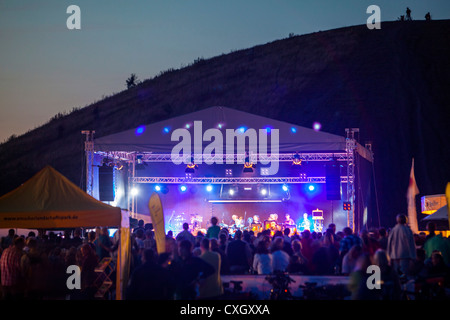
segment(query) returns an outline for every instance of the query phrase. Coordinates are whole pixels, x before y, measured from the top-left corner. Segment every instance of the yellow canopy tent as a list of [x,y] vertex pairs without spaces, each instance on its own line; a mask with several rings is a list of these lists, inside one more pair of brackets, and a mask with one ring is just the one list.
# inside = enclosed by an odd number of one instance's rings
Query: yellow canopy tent
[[130,242],[129,218],[127,212],[99,201],[89,195],[49,165],[47,166],[23,184],[0,198],[0,228],[50,229],[59,228],[93,227],[102,226],[119,228],[121,242],[119,248],[117,264],[116,298],[121,300],[124,286],[128,277]]

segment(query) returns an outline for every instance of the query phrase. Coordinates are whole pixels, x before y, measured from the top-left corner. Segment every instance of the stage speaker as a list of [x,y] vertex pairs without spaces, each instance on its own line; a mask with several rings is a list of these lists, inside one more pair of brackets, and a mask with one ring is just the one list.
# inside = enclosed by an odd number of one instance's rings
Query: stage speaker
[[340,170],[340,165],[336,162],[334,162],[334,163],[326,165],[326,184],[327,200],[341,200],[341,193]]
[[115,196],[114,191],[114,174],[113,172],[114,168],[112,167],[106,166],[103,166],[99,167],[99,200],[102,201],[114,201]]

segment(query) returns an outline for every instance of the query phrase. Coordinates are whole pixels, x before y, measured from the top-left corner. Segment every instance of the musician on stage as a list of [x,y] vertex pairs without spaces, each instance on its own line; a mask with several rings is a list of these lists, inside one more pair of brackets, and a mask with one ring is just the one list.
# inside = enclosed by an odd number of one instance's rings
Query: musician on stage
[[289,216],[291,215],[287,213],[286,215],[285,213],[285,218],[284,225],[288,225],[291,226],[295,225],[295,224],[294,220]]
[[253,218],[253,220],[251,224],[251,229],[254,233],[258,233],[262,231],[262,223],[261,223],[259,215],[254,215]]
[[242,220],[243,220],[242,216],[240,219],[237,215],[232,215],[232,219],[234,223],[233,222],[232,227],[236,229],[241,229],[239,228],[243,227]]
[[300,225],[300,228],[298,228],[302,231],[306,230],[310,231],[311,229],[311,223],[309,219],[308,218],[308,214],[306,213],[303,214],[303,219]]

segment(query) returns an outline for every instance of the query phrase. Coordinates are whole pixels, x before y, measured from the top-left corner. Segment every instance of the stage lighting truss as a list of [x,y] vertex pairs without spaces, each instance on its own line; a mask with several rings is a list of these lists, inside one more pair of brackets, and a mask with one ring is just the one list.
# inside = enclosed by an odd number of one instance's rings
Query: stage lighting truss
[[[294,153],[264,154],[252,154],[251,158],[252,162],[261,161],[269,162],[272,161],[287,162],[300,161],[329,161],[334,158],[338,161],[348,162],[349,152],[341,152],[339,153]],[[192,163],[192,156],[196,163],[214,163],[221,155],[193,154],[194,155],[179,156],[183,163]],[[173,162],[171,153],[165,154],[147,153],[143,152],[138,154],[141,155],[141,160],[145,162]],[[128,161],[133,161],[135,153],[131,152],[122,152],[118,151],[110,152],[102,152],[98,151],[95,153],[104,157],[108,156],[119,160]],[[227,163],[242,164],[246,162],[247,154],[233,154],[231,155],[223,154],[222,157],[223,164]]]
[[[191,184],[263,184],[292,184],[315,183],[326,183],[326,177],[308,177],[305,179],[298,177],[192,177],[190,180],[182,177],[131,177],[131,183],[145,183],[164,184],[162,183],[171,184],[180,184],[184,183]],[[348,181],[347,176],[341,176],[341,183],[347,183]]]

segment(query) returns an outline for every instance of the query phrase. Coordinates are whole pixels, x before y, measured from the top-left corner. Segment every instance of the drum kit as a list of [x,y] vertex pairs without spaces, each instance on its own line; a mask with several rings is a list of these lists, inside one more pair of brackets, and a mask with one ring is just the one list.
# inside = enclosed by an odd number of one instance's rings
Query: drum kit
[[179,214],[175,215],[175,211],[173,211],[171,216],[168,222],[168,230],[172,230],[175,235],[183,230],[183,224],[188,222],[189,226],[189,230],[195,235],[200,231],[206,234],[206,230],[201,227],[201,223],[203,222],[203,217],[197,213],[188,215],[183,212]]

